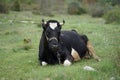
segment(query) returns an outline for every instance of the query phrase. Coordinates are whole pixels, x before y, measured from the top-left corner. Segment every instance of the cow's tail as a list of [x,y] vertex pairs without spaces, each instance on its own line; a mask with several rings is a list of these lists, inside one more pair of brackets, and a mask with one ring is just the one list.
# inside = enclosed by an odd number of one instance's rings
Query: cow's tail
[[85,35],[80,35],[80,39],[81,37],[82,39],[85,44],[87,48],[87,50],[85,54],[85,58],[90,58],[91,54],[90,56],[90,52],[88,46],[87,46],[89,41],[88,37]]
[[101,60],[96,54],[93,47],[88,38],[86,35],[81,35],[81,37],[85,43],[87,47],[87,51],[86,56],[86,58],[88,54],[88,57],[92,57],[98,61],[102,61]]

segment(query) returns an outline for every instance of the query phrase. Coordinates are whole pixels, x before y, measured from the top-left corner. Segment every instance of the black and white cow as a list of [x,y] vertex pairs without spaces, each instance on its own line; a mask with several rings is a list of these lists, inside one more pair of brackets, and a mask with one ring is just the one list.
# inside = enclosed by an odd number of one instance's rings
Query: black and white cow
[[39,47],[39,60],[41,65],[44,66],[48,64],[54,64],[61,63],[65,66],[67,66],[71,65],[73,61],[76,61],[81,59],[84,58],[87,53],[93,57],[98,60],[100,60],[95,54],[95,53],[87,37],[88,36],[78,34],[76,31],[61,31],[62,26],[65,22],[63,19],[63,23],[60,23],[56,20],[50,20],[46,22],[43,19],[42,21],[43,32],[42,34]]

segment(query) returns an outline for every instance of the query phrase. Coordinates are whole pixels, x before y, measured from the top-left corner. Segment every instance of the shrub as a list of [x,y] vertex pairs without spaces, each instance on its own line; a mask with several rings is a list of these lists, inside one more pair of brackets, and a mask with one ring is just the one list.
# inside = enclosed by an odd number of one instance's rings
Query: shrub
[[120,23],[120,12],[119,8],[114,8],[114,9],[107,11],[103,17],[106,21],[106,23]]
[[100,17],[104,15],[104,9],[103,5],[102,5],[98,3],[94,3],[93,5],[89,6],[89,8],[88,13],[93,17]]
[[68,13],[73,15],[74,13],[75,15],[78,14],[76,15],[82,14],[86,12],[83,8],[80,7],[79,3],[75,2],[73,2],[69,4],[68,7]]
[[8,13],[9,12],[8,9],[7,5],[4,3],[0,3],[0,13]]
[[17,0],[13,3],[12,10],[16,11],[20,11],[21,9],[20,8],[20,4],[19,0]]
[[102,3],[105,4],[109,4],[113,6],[118,5],[120,5],[120,0],[97,0],[97,1]]

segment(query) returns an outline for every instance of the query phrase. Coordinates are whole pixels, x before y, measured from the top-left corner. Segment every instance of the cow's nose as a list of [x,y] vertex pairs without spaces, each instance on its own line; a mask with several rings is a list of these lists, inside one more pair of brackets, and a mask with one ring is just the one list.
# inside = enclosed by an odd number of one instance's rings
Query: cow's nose
[[52,45],[52,49],[55,50],[59,49],[58,48],[58,45]]

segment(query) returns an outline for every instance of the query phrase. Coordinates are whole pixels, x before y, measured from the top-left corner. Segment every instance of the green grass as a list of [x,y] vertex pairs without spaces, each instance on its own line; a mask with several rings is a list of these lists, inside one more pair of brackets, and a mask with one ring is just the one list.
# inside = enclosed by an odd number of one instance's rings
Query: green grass
[[[74,16],[66,15],[57,15],[53,17],[48,17],[36,15],[34,15],[30,12],[11,12],[8,14],[0,14],[0,80],[110,80],[113,76],[116,80],[120,80],[120,68],[119,70],[120,64],[119,60],[120,56],[119,54],[120,46],[119,47],[120,40],[119,36],[120,34],[120,26],[118,25],[108,24],[104,24],[104,20],[100,18],[91,18],[91,17],[87,15],[78,16],[72,15]],[[56,19],[62,22],[63,18],[66,22],[62,29],[63,30],[68,30],[75,29],[80,33],[85,34],[88,36],[94,47],[97,55],[101,57],[102,61],[98,62],[93,59],[87,60],[83,60],[76,62],[71,66],[69,67],[65,67],[61,65],[47,66],[43,67],[39,65],[38,58],[38,49],[40,37],[42,32],[42,28],[37,26],[41,21],[42,17],[46,20],[51,19]],[[31,39],[31,42],[30,46],[33,46],[30,49],[26,50],[23,48],[27,45],[25,44],[24,43],[23,39]],[[97,71],[98,72],[87,71],[83,70],[83,67],[87,65],[90,66],[96,69]],[[27,21],[27,23],[23,23],[20,21]],[[31,21],[35,22],[34,25]]]

